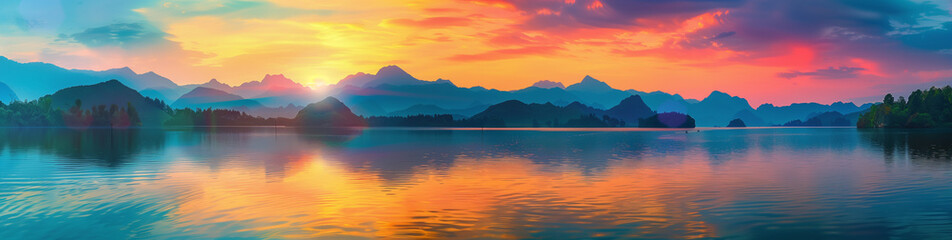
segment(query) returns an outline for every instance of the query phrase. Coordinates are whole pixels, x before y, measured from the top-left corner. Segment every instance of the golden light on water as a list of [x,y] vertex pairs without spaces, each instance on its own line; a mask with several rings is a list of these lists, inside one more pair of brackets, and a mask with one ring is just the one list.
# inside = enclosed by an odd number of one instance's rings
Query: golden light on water
[[[403,239],[490,238],[494,239],[553,238],[622,238],[659,239],[761,237],[773,239],[788,237],[793,230],[825,236],[899,236],[905,233],[891,231],[934,222],[941,233],[949,225],[935,209],[947,209],[949,161],[934,144],[949,144],[939,133],[919,142],[908,142],[904,136],[881,137],[878,133],[859,133],[851,129],[790,129],[706,130],[699,133],[525,131],[376,130],[356,137],[313,133],[287,134],[270,129],[238,129],[233,131],[141,133],[150,139],[165,139],[164,143],[131,141],[142,145],[122,145],[99,155],[104,146],[90,145],[74,135],[9,135],[24,142],[0,142],[0,165],[19,174],[0,173],[0,233],[9,237],[43,233],[68,238],[80,233],[89,235],[106,234],[120,238],[180,238]],[[612,140],[613,145],[580,143],[595,140]]]
[[[287,156],[291,160],[281,177],[272,180],[261,168],[223,165],[213,171],[206,166],[184,164],[173,166],[167,179],[154,184],[184,186],[189,193],[178,196],[173,213],[180,228],[186,228],[211,224],[240,224],[254,227],[244,231],[278,234],[270,237],[290,238],[387,237],[441,238],[452,237],[525,238],[533,229],[553,220],[582,225],[601,223],[617,225],[640,222],[637,232],[642,236],[661,235],[674,231],[688,234],[681,236],[712,237],[715,232],[713,227],[703,221],[690,203],[676,201],[675,195],[701,186],[705,176],[680,177],[667,174],[658,169],[620,166],[608,170],[600,177],[585,176],[576,165],[541,165],[524,158],[475,159],[461,156],[449,167],[417,167],[411,174],[394,179],[381,178],[381,173],[367,169],[347,167],[338,162],[315,155]],[[698,174],[710,172],[704,164],[681,166],[681,170]],[[602,234],[594,230],[592,237]]]

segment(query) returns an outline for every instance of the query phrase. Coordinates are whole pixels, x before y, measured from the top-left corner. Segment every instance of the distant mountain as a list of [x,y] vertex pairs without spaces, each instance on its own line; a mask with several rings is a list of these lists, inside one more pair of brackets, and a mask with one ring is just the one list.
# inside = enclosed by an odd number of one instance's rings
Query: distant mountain
[[[313,90],[288,78],[281,74],[273,75],[268,74],[260,81],[255,81],[247,82],[232,88],[231,93],[242,96],[247,99],[255,100],[266,106],[273,106],[271,107],[283,106],[289,103],[297,105],[301,105],[316,101],[317,97]],[[214,81],[206,84],[215,85]]]
[[228,93],[220,90],[203,87],[196,87],[196,88],[182,96],[170,105],[174,108],[183,108],[204,109],[208,108],[221,109],[232,109],[237,107],[256,108],[264,107],[261,104],[253,100],[245,99],[240,96]]
[[483,88],[461,88],[452,84],[432,82],[428,84],[398,85],[385,84],[374,87],[365,88],[339,84],[332,96],[339,98],[353,108],[355,113],[367,116],[382,116],[420,104],[429,105],[434,105],[447,109],[462,109],[480,105],[496,103],[511,99],[512,93],[495,90],[487,90]]
[[746,99],[734,96],[718,91],[713,91],[708,97],[695,104],[691,104],[687,106],[687,113],[696,119],[697,126],[724,126],[720,124],[727,123],[734,118],[734,114],[746,110],[753,110]]
[[135,107],[142,122],[143,126],[160,126],[169,116],[164,106],[153,100],[148,99],[144,97],[136,91],[124,85],[120,82],[116,80],[110,80],[105,82],[89,85],[71,87],[60,90],[50,95],[51,107],[67,110],[74,106],[77,100],[81,100],[83,108],[87,108],[100,105],[124,107],[130,104]]
[[[556,106],[564,106],[575,101],[597,109],[606,109],[633,95],[639,95],[648,109],[653,109],[659,112],[678,112],[688,114],[697,119],[697,124],[704,126],[712,126],[729,122],[738,113],[745,110],[753,111],[745,99],[728,95],[724,93],[715,91],[704,101],[685,99],[679,95],[656,91],[649,93],[632,90],[618,90],[590,76],[586,76],[581,82],[562,88],[542,88],[534,86],[512,91],[503,91],[487,89],[481,87],[463,88],[448,84],[416,84],[402,85],[384,84],[373,87],[358,87],[375,80],[377,75],[358,74],[350,76],[337,85],[335,95],[354,109],[355,113],[366,116],[385,116],[418,105],[428,105],[446,109],[466,109],[476,105],[483,105],[513,100],[517,100],[524,103],[551,103]],[[755,114],[744,112],[744,120],[752,124],[768,125]],[[639,114],[638,118],[622,117],[632,125],[637,119],[651,116],[647,114]],[[439,114],[429,110],[428,114]],[[444,112],[440,114],[456,114],[449,112]],[[387,70],[400,73],[404,71]]]
[[157,98],[170,103],[173,102],[182,96],[198,87],[202,87],[220,90],[229,93],[234,94],[234,88],[228,85],[220,82],[215,79],[211,79],[210,81],[202,84],[189,84],[169,89],[157,89],[151,88],[140,90],[141,94],[148,97]]
[[621,125],[620,120],[615,119],[605,116],[599,116],[589,112],[595,109],[576,102],[563,107],[556,106],[550,103],[540,104],[527,104],[517,100],[510,100],[491,106],[484,111],[471,117],[468,121],[486,126],[497,127],[611,127]]
[[847,114],[844,114],[844,117],[852,123],[856,124],[858,122],[862,115],[870,111],[872,109],[867,108],[867,109],[851,113]]
[[838,112],[842,114],[848,114],[869,109],[870,104],[865,104],[861,106],[857,106],[853,103],[836,102],[830,105],[826,105],[815,103],[795,103],[788,106],[784,106],[778,107],[771,104],[763,104],[756,109],[756,114],[762,118],[767,122],[771,124],[779,124],[794,120],[806,121],[812,115],[828,112]]
[[565,90],[574,91],[601,92],[609,92],[617,90],[613,88],[608,85],[608,84],[598,80],[588,75],[583,78],[581,82],[568,86]]
[[7,85],[2,82],[0,82],[0,102],[7,104],[11,103],[11,102],[19,100],[15,92]]
[[[258,95],[270,93],[293,92],[297,92],[307,90],[308,88],[286,77],[282,74],[270,75],[272,74],[268,74],[260,81],[256,81],[246,82],[234,88],[237,93],[251,96],[252,95]],[[216,81],[207,83],[208,84],[214,85],[217,80]]]
[[514,99],[529,103],[543,103],[550,102],[558,106],[563,106],[569,103],[582,101],[582,99],[576,95],[567,91],[562,88],[541,88],[533,86],[528,88],[506,92]]
[[405,71],[397,66],[393,65],[381,68],[375,75],[375,79],[364,84],[363,87],[372,87],[381,85],[385,84],[396,85],[407,85],[424,84],[428,83],[428,82],[417,79],[409,74]]
[[[337,97],[352,107],[357,114],[368,116],[381,116],[408,108],[415,105],[433,105],[446,109],[463,109],[475,106],[499,103],[509,100],[518,100],[525,103],[552,103],[558,106],[563,106],[573,102],[578,102],[600,109],[605,109],[609,107],[632,95],[624,91],[613,89],[604,83],[589,77],[578,83],[564,89],[531,87],[513,91],[502,91],[478,87],[466,88],[458,87],[448,82],[433,82],[423,81],[400,85],[393,84],[394,80],[381,85],[367,84],[376,79],[376,75],[364,74],[357,74],[350,76],[336,85],[333,96]],[[394,72],[394,70],[381,70],[381,72]],[[361,84],[370,87],[360,87]]]
[[510,99],[507,92],[486,89],[481,87],[465,88],[458,87],[449,80],[426,81],[417,79],[396,66],[388,66],[380,69],[376,74],[357,73],[344,78],[337,84],[331,87],[331,95],[340,99],[353,109],[355,113],[367,116],[385,116],[392,112],[397,112],[415,105],[433,105],[446,109],[463,109],[475,106],[484,106],[492,103],[496,103]]
[[623,100],[617,105],[605,111],[606,115],[622,120],[629,124],[629,125],[636,126],[640,119],[646,118],[656,114],[656,113],[649,108],[644,102],[640,96],[636,95],[635,96],[631,96]]
[[211,80],[198,86],[198,87],[202,87],[214,89],[230,93],[234,90],[232,86],[220,82],[216,79],[211,79]]
[[566,91],[573,94],[578,97],[580,102],[584,103],[597,108],[607,108],[604,106],[611,106],[632,95],[624,91],[618,90],[611,87],[607,84],[596,79],[590,76],[585,76],[581,82],[569,86],[565,88]]
[[560,82],[556,82],[547,80],[543,80],[537,82],[530,86],[533,87],[541,88],[545,89],[556,88],[564,89],[567,88]]
[[364,85],[376,79],[376,76],[373,74],[369,74],[362,72],[358,72],[358,73],[346,76],[346,77],[339,81],[336,85],[340,87],[345,87],[347,86],[360,88],[365,86]]
[[[632,90],[624,91],[613,89],[609,85],[590,76],[586,76],[583,80],[564,89],[555,87],[545,88],[534,86],[512,91],[503,91],[487,89],[481,87],[463,88],[448,84],[440,84],[433,82],[426,82],[432,84],[422,84],[400,85],[385,84],[374,87],[357,87],[374,79],[375,75],[361,73],[349,76],[336,86],[337,91],[334,95],[352,107],[356,113],[367,116],[380,116],[403,110],[416,105],[431,105],[446,109],[465,109],[477,105],[484,105],[503,102],[509,100],[518,100],[525,103],[551,103],[557,106],[565,106],[573,102],[579,102],[588,106],[600,109],[606,109],[631,96],[635,93],[641,96],[649,108],[653,108],[646,98],[653,99],[656,106],[667,107],[662,109],[675,112],[687,112],[687,105],[691,104],[679,95],[674,95],[661,92],[646,93]],[[443,114],[454,114],[449,111]]]
[[222,109],[235,110],[243,112],[253,116],[269,118],[275,117],[293,118],[303,107],[291,104],[279,107],[267,107],[254,100],[249,99],[245,99],[240,96],[226,92],[221,90],[204,87],[197,87],[190,92],[185,94],[172,104],[172,108],[215,109]]
[[[375,87],[386,84],[393,85],[416,85],[434,83],[434,82],[423,81],[416,78],[397,66],[392,65],[381,68],[376,74],[370,74],[360,73],[353,75],[351,75],[341,80],[337,85],[344,86],[352,86],[366,88]],[[447,83],[450,81],[443,80],[442,83]]]
[[[701,101],[659,91],[645,92],[634,90],[618,90],[590,76],[583,78],[581,82],[564,87],[562,83],[550,81],[540,81],[527,88],[511,91],[503,91],[478,87],[460,88],[448,80],[425,81],[416,78],[397,66],[387,66],[372,74],[360,73],[349,76],[318,94],[315,90],[295,82],[280,74],[265,76],[262,80],[249,82],[236,86],[230,86],[213,79],[205,84],[179,86],[168,79],[153,72],[139,74],[128,68],[120,68],[103,71],[70,70],[46,63],[20,63],[0,56],[0,79],[18,99],[35,99],[65,87],[97,84],[107,79],[115,79],[145,96],[171,103],[198,87],[215,89],[257,102],[270,109],[250,107],[247,111],[263,113],[280,113],[285,116],[304,105],[326,96],[333,96],[346,103],[357,114],[368,116],[386,116],[392,113],[434,113],[440,109],[447,110],[443,114],[463,115],[474,114],[475,109],[510,100],[518,100],[525,103],[551,103],[556,106],[567,106],[574,101],[594,109],[607,109],[634,95],[639,96],[645,105],[656,112],[678,112],[691,115],[699,126],[717,126],[739,117],[749,126],[764,126],[777,125],[794,120],[807,121],[810,115],[834,111],[846,115],[868,109],[870,104],[859,105],[839,102],[828,105],[813,103],[800,103],[780,107],[765,103],[754,110],[745,99],[715,91]],[[431,111],[419,111],[413,106],[427,106]],[[8,94],[0,97],[0,101],[11,99]],[[629,122],[636,119],[621,116]],[[598,114],[614,115],[606,111]]]
[[740,128],[747,127],[747,126],[743,120],[738,118],[737,119],[731,120],[727,125],[728,128]]
[[75,70],[73,71],[81,72],[107,79],[122,79],[120,82],[133,89],[170,89],[180,87],[169,79],[150,71],[142,74],[138,74],[126,66],[122,68],[111,69],[104,71]]
[[148,97],[159,99],[165,101],[169,101],[177,98],[187,91],[167,78],[150,71],[142,74],[138,74],[128,67],[116,68],[103,71],[77,70],[70,70],[75,72],[87,74],[91,76],[98,77],[98,82],[107,79],[116,79],[124,85],[130,88],[142,91],[148,95]]
[[140,93],[148,97],[152,98],[159,99],[165,102],[171,102],[178,98],[184,94],[190,91],[195,88],[192,86],[178,86],[180,87],[166,88],[152,88],[144,89],[140,90]]
[[[502,91],[487,89],[480,87],[462,88],[451,85],[429,84],[425,81],[416,82],[412,81],[405,85],[391,84],[381,84],[374,87],[359,87],[377,85],[369,83],[377,79],[377,75],[361,73],[349,76],[338,85],[338,89],[345,89],[334,94],[363,115],[385,115],[417,105],[430,105],[445,109],[461,109],[469,107],[475,102],[486,104],[497,103],[509,100],[518,100],[525,103],[551,103],[557,106],[564,106],[572,102],[578,102],[599,109],[605,109],[632,95],[639,95],[648,108],[660,112],[678,112],[688,114],[695,118],[698,126],[721,126],[733,119],[740,118],[749,126],[763,126],[778,125],[794,119],[804,119],[811,113],[819,113],[829,111],[848,113],[868,108],[868,105],[856,106],[851,103],[835,103],[830,105],[814,104],[801,104],[811,107],[801,111],[796,110],[800,104],[795,104],[790,108],[783,107],[778,111],[770,111],[771,104],[755,110],[745,99],[718,91],[714,91],[704,100],[686,99],[679,95],[657,91],[653,92],[645,92],[634,90],[619,90],[590,76],[586,76],[581,82],[562,88],[549,86],[554,82],[543,81],[526,88],[512,91]],[[405,77],[409,75],[400,70],[393,75]],[[789,110],[794,111],[786,114],[773,114]]]
[[632,95],[637,95],[641,96],[644,102],[652,109],[662,112],[686,112],[688,105],[700,102],[693,99],[685,99],[681,96],[677,94],[671,94],[659,91],[650,92],[643,92],[635,90],[627,90],[627,92]]
[[806,121],[796,120],[791,121],[784,124],[784,126],[855,126],[856,120],[849,119],[849,118],[842,114],[834,111],[835,112],[827,112],[816,115],[811,117]]
[[[138,92],[145,97],[156,99],[166,103],[170,100],[166,96],[167,91],[161,91],[154,89],[145,89]],[[173,100],[177,98],[175,98],[170,99]]]
[[0,57],[0,81],[7,83],[12,90],[17,93],[20,98],[27,100],[37,99],[42,96],[49,94],[65,87],[93,84],[107,79],[61,68],[52,64],[35,62],[31,63],[21,63],[8,59],[4,57]]
[[332,97],[329,97],[319,102],[310,104],[306,106],[299,112],[295,118],[296,121],[303,126],[310,127],[334,127],[357,126],[365,126],[366,124],[362,118],[352,113],[350,109],[337,99]]
[[649,117],[639,122],[639,127],[650,128],[695,128],[696,124],[694,119],[690,115],[686,115],[681,113],[671,112],[661,113]]
[[36,62],[28,63],[20,63],[0,56],[0,81],[7,83],[12,90],[17,93],[20,99],[36,99],[66,87],[96,84],[114,78],[132,89],[139,90],[154,89],[150,91],[153,96],[163,100],[174,99],[186,91],[180,90],[178,85],[166,78],[152,72],[137,74],[128,68],[121,68],[102,71],[78,70],[68,70],[52,64]]
[[771,124],[766,122],[761,118],[754,111],[748,110],[743,110],[734,114],[734,118],[742,120],[745,124],[745,126],[767,126],[778,125],[776,124]]

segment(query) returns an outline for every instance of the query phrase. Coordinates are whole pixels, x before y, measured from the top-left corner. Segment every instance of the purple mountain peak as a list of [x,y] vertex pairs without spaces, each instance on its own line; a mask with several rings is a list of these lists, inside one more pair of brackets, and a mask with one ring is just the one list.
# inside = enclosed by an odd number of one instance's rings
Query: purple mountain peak
[[548,80],[543,80],[535,83],[530,87],[534,87],[542,88],[546,89],[557,88],[565,89],[565,87],[561,82],[557,82]]

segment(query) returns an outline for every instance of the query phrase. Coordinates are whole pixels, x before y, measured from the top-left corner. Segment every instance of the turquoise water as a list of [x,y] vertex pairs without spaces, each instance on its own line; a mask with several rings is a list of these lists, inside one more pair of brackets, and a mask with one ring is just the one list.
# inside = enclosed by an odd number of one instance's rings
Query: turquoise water
[[952,227],[952,132],[945,130],[891,131],[839,128],[703,129],[699,131],[596,131],[576,129],[549,131],[525,130],[366,129],[323,132],[265,128],[238,128],[210,130],[91,130],[83,132],[59,129],[0,129],[0,239],[244,239],[491,238],[792,239],[950,239]]

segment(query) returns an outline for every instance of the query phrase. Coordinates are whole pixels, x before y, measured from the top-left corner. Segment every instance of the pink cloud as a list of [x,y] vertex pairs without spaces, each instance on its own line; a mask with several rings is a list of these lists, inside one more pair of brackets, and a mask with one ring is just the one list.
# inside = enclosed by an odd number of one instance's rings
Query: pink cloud
[[465,62],[476,61],[491,61],[496,60],[516,58],[528,56],[553,55],[563,49],[559,47],[541,46],[543,47],[529,47],[510,49],[502,49],[476,54],[461,54],[452,56],[446,59],[448,60]]

